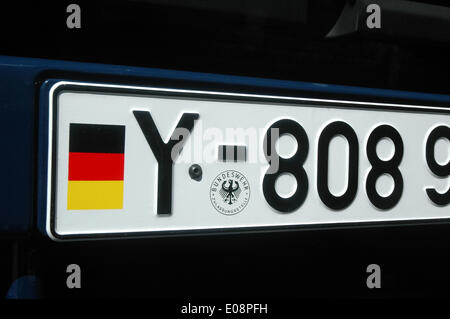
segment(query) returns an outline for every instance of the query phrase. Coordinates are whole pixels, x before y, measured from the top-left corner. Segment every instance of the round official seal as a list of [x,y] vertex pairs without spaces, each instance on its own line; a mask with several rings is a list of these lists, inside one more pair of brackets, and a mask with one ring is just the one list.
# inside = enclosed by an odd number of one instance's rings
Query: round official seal
[[210,197],[213,207],[220,213],[227,215],[234,215],[242,211],[246,206],[250,197],[250,186],[245,176],[240,172],[232,170],[227,170],[217,175],[213,181],[210,188]]

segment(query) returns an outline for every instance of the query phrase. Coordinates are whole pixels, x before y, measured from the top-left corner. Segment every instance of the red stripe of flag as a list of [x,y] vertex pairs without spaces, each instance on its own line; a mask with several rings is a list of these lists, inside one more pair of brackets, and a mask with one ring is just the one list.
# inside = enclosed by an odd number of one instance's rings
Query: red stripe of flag
[[123,180],[124,176],[124,154],[118,153],[91,153],[69,152],[69,180],[95,181],[96,180]]

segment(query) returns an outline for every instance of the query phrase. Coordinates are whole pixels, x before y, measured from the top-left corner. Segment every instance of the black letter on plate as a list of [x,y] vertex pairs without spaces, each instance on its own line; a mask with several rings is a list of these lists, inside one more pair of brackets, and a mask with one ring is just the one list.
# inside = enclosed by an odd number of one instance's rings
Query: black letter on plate
[[194,120],[199,119],[199,114],[195,113],[183,113],[181,118],[178,123],[176,128],[172,134],[170,139],[166,144],[162,139],[149,111],[132,111],[150,147],[158,162],[158,178],[157,201],[157,215],[171,215],[172,193],[172,167],[174,158],[172,158],[172,148],[177,144],[180,153],[185,142],[183,139],[183,135],[178,134],[182,128],[191,132],[194,125]]
[[[303,166],[307,157],[309,147],[309,143],[307,135],[305,131],[301,125],[295,121],[288,119],[282,119],[272,124],[268,129],[265,135],[263,144],[265,157],[271,166],[272,164],[272,157],[278,157],[279,167],[277,173],[265,173],[263,180],[263,193],[266,200],[271,207],[282,213],[289,213],[294,211],[302,205],[306,198],[308,190],[308,178],[305,170]],[[289,158],[281,158],[276,152],[275,147],[272,143],[272,129],[278,129],[278,133],[280,137],[285,134],[291,134],[297,141],[298,148],[295,154]],[[297,188],[294,194],[286,199],[282,197],[276,192],[275,185],[278,176],[289,173],[295,177],[297,184]]]
[[[441,125],[433,129],[428,138],[426,144],[426,160],[429,167],[432,172],[437,176],[442,178],[450,176],[450,161],[444,165],[440,165],[436,160],[434,156],[434,150],[436,142],[441,138],[445,138],[450,140],[450,127]],[[426,191],[431,201],[437,205],[442,206],[448,205],[450,202],[450,189],[444,193],[438,193],[435,189],[431,188],[426,188]]]
[[[372,131],[367,142],[366,150],[368,159],[372,166],[372,167],[367,176],[366,185],[366,192],[369,199],[373,205],[382,210],[387,210],[393,208],[400,200],[403,190],[403,179],[399,167],[402,160],[404,149],[401,136],[395,128],[389,125],[380,125]],[[394,179],[394,189],[391,194],[385,197],[378,194],[376,188],[376,181],[382,174],[388,174]],[[383,160],[378,157],[376,149],[377,143],[384,138],[390,138],[394,144],[395,150],[393,157],[388,160]]]
[[[334,210],[341,210],[349,206],[353,201],[357,193],[358,181],[358,157],[359,149],[357,136],[351,126],[344,122],[340,121],[329,123],[320,134],[318,146],[318,158],[317,187],[320,198],[325,205]],[[336,196],[331,193],[328,186],[328,176],[329,146],[332,139],[339,134],[346,138],[349,146],[348,177],[348,184],[347,189],[344,194],[340,196]]]

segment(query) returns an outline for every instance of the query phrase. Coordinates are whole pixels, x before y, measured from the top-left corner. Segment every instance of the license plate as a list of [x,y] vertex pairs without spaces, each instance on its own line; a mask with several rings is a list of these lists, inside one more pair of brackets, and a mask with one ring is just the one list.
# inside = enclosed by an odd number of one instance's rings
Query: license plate
[[46,225],[48,235],[54,239],[168,235],[181,233],[289,229],[318,225],[355,225],[401,221],[441,220],[449,217],[450,192],[448,182],[450,133],[449,110],[443,107],[313,99],[292,97],[96,84],[62,81],[53,85],[49,92],[49,146],[47,214]]

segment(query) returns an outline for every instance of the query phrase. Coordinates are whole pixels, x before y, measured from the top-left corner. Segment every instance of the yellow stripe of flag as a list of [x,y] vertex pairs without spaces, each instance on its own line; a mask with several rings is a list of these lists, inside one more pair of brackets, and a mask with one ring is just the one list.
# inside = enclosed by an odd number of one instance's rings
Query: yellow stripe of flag
[[68,196],[67,209],[70,210],[99,209],[123,209],[123,181],[68,181]]

